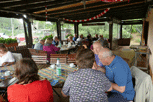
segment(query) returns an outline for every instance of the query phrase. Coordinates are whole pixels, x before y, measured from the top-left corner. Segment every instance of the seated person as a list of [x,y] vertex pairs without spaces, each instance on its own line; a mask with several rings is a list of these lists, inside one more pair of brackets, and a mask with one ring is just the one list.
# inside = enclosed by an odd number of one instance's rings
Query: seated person
[[76,64],[77,64],[79,69],[78,70],[73,72],[69,74],[65,82],[61,92],[64,97],[70,96],[70,102],[107,102],[107,96],[105,92],[108,91],[112,91],[111,84],[104,74],[100,71],[92,69],[93,64],[95,59],[94,54],[90,49],[82,49],[82,48],[77,52],[76,57]]
[[92,44],[91,36],[89,35],[88,34],[86,41],[90,42],[89,43],[88,47],[90,50],[90,47]]
[[40,40],[39,42],[35,44],[34,49],[39,50],[43,50],[44,40]]
[[45,43],[43,47],[43,51],[47,51],[47,61],[51,62],[50,61],[50,54],[55,54],[57,53],[55,52],[60,50],[60,48],[56,47],[52,44],[52,39],[51,38],[47,38],[45,41]]
[[77,39],[77,35],[75,34],[73,38],[73,41],[76,41]]
[[15,68],[15,74],[18,80],[18,82],[16,84],[12,85],[7,88],[8,100],[10,102],[23,102],[21,101],[28,102],[53,102],[53,92],[52,87],[49,81],[45,80],[41,80],[39,79],[38,70],[37,66],[33,60],[29,58],[25,58],[16,63]]
[[59,40],[57,36],[55,36],[52,42],[52,43],[54,46],[58,46],[59,42]]
[[75,43],[72,39],[74,38],[71,36],[69,36],[68,39],[69,40],[68,45],[75,45]]
[[105,65],[106,73],[106,77],[112,82],[112,86],[113,90],[111,92],[108,97],[108,101],[111,102],[128,102],[133,101],[135,93],[133,86],[131,72],[129,67],[127,63],[120,57],[116,55],[113,55],[112,51],[107,48],[102,48],[99,52],[98,56],[103,65]]
[[11,65],[15,63],[15,60],[11,52],[9,50],[8,52],[4,44],[0,44],[0,66]]
[[97,41],[93,43],[93,51],[95,55],[95,60],[97,65],[101,67],[105,67],[104,66],[100,61],[98,55],[99,52],[102,47],[103,49],[103,47],[100,42],[101,41]]
[[98,34],[95,34],[95,37],[91,40],[94,41],[95,41],[99,39]]
[[43,47],[43,51],[47,51],[47,53],[51,54],[55,54],[57,53],[55,52],[60,50],[60,48],[56,47],[52,44],[52,39],[51,38],[47,38]]

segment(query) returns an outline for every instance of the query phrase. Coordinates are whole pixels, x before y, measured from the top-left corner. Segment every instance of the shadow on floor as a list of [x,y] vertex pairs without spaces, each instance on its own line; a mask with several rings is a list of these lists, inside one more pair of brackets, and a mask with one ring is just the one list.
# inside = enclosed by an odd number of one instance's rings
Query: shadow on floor
[[60,96],[60,99],[58,96],[55,92],[53,92],[54,102],[69,102],[69,97],[66,97],[66,98],[62,96],[61,92],[62,88],[54,88],[56,91]]

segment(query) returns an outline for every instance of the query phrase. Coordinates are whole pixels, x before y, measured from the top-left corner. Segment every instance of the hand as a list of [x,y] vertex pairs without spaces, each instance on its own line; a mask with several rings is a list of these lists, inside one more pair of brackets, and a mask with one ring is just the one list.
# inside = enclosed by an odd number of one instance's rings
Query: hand
[[94,62],[93,65],[92,69],[97,69],[98,65],[97,66],[96,62]]
[[97,70],[102,71],[100,72],[106,73],[106,71],[104,67],[102,67],[98,66]]
[[10,64],[7,62],[5,62],[1,65],[4,66]]

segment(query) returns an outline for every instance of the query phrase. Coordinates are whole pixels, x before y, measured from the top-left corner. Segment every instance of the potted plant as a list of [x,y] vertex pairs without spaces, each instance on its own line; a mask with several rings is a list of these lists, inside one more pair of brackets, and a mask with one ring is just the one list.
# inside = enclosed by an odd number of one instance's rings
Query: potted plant
[[8,38],[6,39],[1,37],[0,39],[0,43],[5,45],[7,47],[14,47],[15,52],[16,50],[16,46],[18,46],[17,39]]
[[50,36],[46,36],[42,39],[45,40],[48,38],[49,38],[53,39],[53,35],[48,35]]

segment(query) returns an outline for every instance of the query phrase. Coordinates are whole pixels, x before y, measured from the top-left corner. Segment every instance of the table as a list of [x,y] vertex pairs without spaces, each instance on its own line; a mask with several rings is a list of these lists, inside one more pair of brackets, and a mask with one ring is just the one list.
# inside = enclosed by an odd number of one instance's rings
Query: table
[[54,80],[58,80],[58,84],[57,82],[54,86],[52,85],[53,92],[54,91],[60,98],[60,96],[56,91],[54,88],[58,87],[62,87],[69,73],[73,72],[74,71],[78,69],[76,67],[72,68],[68,66],[70,65],[66,64],[61,64],[62,75],[61,76],[57,76],[56,73],[56,69],[53,69],[49,67],[47,68],[42,69],[38,71],[38,75],[39,75],[41,79],[46,79],[46,77],[48,81],[52,82]]
[[60,50],[61,51],[56,52],[59,54],[69,54],[70,52],[75,50],[77,46],[73,45],[70,47],[66,46],[68,45],[63,45]]
[[[4,80],[0,79],[0,91],[6,93],[8,85],[9,86],[14,84],[19,80],[15,77],[14,76],[14,75],[11,76],[14,78],[7,78],[6,76]],[[0,67],[1,72],[2,71],[10,71],[14,73],[14,66],[16,65],[10,65],[12,66]]]
[[48,79],[51,83],[52,80],[58,80],[58,83],[54,86],[64,83],[69,73],[70,73],[78,69],[76,67],[72,68],[68,66],[70,65],[65,64],[61,64],[62,75],[61,76],[57,76],[56,73],[56,69],[53,69],[49,67],[47,68],[42,69],[38,71],[38,75],[39,75],[41,79],[43,79],[47,78],[47,81]]
[[[135,51],[135,58],[134,65],[137,66],[137,61],[139,58],[142,62],[143,61],[142,54],[145,54],[146,56],[147,61],[146,62],[146,67],[139,67],[139,69],[147,71],[148,75],[149,73],[149,58],[150,54],[149,50],[147,46],[136,45],[132,45],[129,47]],[[144,59],[144,61],[145,61],[145,60]]]

